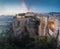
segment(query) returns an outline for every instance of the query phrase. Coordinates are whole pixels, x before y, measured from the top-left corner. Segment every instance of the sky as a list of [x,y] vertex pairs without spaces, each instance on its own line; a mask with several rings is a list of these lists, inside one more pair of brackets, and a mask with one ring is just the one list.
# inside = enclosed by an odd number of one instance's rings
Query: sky
[[60,0],[0,0],[0,15],[13,15],[18,13],[22,13],[29,12],[41,13],[54,12],[60,12]]

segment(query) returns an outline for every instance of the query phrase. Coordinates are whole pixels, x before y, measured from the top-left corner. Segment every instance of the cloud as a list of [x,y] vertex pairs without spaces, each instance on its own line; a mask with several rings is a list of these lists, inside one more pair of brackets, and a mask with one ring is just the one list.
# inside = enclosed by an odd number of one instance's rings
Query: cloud
[[4,8],[0,8],[0,15],[13,15],[19,13],[25,13],[25,11],[20,4],[20,6],[16,5],[18,6],[4,6]]

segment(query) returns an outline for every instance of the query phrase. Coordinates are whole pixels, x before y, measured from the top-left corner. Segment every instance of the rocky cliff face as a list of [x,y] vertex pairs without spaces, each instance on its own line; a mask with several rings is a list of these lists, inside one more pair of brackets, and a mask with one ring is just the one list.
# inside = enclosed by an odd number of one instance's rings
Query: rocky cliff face
[[[15,38],[14,40],[15,44],[17,40],[19,43],[23,42],[21,43],[27,43],[31,40],[29,39],[35,38],[36,35],[37,37],[38,31],[38,27],[40,23],[40,22],[37,18],[33,18],[30,17],[26,18],[17,20],[19,19],[16,19],[16,21],[14,21],[14,26],[13,24],[14,28],[14,34]],[[18,27],[16,27],[16,24],[17,24]],[[18,21],[19,21],[19,22],[18,23]],[[18,24],[19,24],[20,25],[18,25]],[[28,42],[26,42],[26,41],[27,41]],[[16,22],[16,23],[15,23],[15,22]]]

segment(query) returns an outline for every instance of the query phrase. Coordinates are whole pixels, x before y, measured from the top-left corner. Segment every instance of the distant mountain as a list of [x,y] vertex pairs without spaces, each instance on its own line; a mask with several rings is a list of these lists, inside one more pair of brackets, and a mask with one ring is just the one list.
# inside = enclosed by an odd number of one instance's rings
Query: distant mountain
[[47,14],[54,15],[60,16],[60,12],[51,12]]
[[12,21],[14,16],[12,16],[6,15],[8,16],[1,15],[0,17],[0,21]]
[[48,14],[60,14],[60,12],[51,12]]

